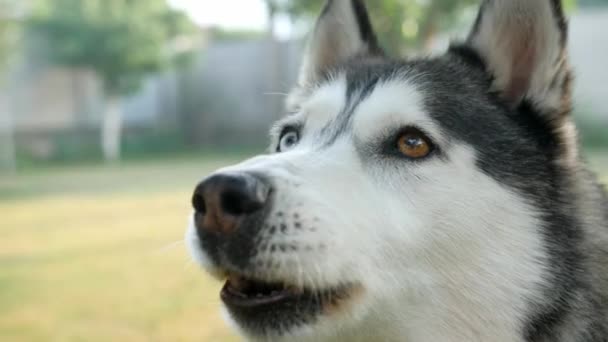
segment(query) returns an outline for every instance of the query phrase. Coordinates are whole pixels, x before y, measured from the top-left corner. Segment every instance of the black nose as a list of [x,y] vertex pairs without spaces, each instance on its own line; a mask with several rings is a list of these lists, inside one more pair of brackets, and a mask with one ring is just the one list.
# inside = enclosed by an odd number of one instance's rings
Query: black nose
[[264,181],[253,175],[242,173],[237,174],[216,174],[202,181],[196,188],[192,198],[192,203],[196,213],[197,220],[196,224],[199,229],[228,233],[237,228],[242,220],[265,208],[269,193],[269,188]]

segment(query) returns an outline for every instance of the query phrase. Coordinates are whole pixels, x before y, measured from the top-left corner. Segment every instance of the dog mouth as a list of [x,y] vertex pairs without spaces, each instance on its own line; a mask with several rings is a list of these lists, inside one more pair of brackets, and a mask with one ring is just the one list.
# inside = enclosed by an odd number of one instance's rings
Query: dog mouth
[[348,284],[322,289],[310,289],[294,286],[285,282],[270,282],[234,274],[229,274],[221,291],[220,296],[231,317],[242,327],[254,335],[279,334],[296,327],[313,324],[320,316],[335,314],[353,300],[359,292],[360,286]]
[[278,282],[271,283],[243,277],[238,275],[230,275],[221,291],[220,295],[223,302],[230,307],[253,308],[259,308],[279,304],[282,302],[296,299],[304,294],[304,290]]

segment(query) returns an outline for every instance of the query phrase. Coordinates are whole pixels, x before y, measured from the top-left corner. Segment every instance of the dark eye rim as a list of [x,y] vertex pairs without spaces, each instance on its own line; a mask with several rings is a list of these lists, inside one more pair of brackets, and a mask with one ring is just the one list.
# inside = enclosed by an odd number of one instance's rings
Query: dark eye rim
[[282,152],[281,149],[281,142],[285,135],[289,134],[290,133],[295,133],[297,138],[297,140],[296,145],[298,141],[299,142],[301,136],[300,132],[301,130],[302,129],[297,126],[287,126],[283,128],[282,129],[280,134],[279,134],[276,146],[275,152],[279,153]]
[[[398,130],[387,139],[383,145],[382,150],[383,154],[403,160],[414,161],[422,161],[432,157],[440,152],[438,147],[435,143],[425,131],[415,126],[407,126]],[[399,141],[405,134],[412,134],[417,135],[426,142],[430,149],[428,154],[422,157],[414,158],[415,157],[410,157],[402,153],[399,149]]]

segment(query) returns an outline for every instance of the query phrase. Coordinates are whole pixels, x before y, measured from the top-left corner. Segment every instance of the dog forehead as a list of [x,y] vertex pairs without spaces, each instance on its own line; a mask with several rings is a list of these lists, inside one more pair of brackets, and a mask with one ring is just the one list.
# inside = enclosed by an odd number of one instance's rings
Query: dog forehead
[[422,129],[432,135],[439,136],[439,129],[425,108],[423,94],[414,82],[403,76],[379,82],[374,89],[358,106],[353,114],[352,132],[358,139],[365,140],[371,139],[385,131],[397,129],[407,126],[415,126]]
[[302,103],[301,107],[305,118],[306,130],[317,131],[321,129],[330,122],[336,118],[341,111],[346,105],[347,83],[346,76],[343,74],[336,77],[329,79],[313,91],[307,99]]
[[333,141],[350,126],[352,114],[361,102],[366,99],[373,90],[376,84],[385,79],[390,79],[401,66],[393,63],[387,63],[378,59],[367,59],[363,58],[353,60],[348,63],[327,71],[316,83],[308,88],[298,88],[292,93],[290,106],[296,108],[298,120],[304,123],[305,131],[320,133],[319,138]]
[[420,85],[416,83],[416,72],[410,69],[407,64],[400,65],[362,66],[354,65],[340,73],[326,79],[322,84],[312,91],[307,99],[301,105],[301,114],[304,118],[306,132],[316,132],[318,140],[326,141],[326,145],[344,133],[352,133],[360,139],[372,138],[383,131],[394,127],[398,128],[407,125],[418,126],[432,135],[438,131],[424,107],[424,96]]
[[349,133],[362,140],[374,138],[383,133],[406,126],[414,126],[421,129],[436,139],[462,141],[482,149],[487,149],[488,144],[494,146],[492,139],[488,139],[489,131],[493,137],[509,135],[507,127],[513,124],[500,104],[492,99],[487,90],[489,85],[482,69],[473,67],[452,55],[448,54],[442,57],[394,61],[375,62],[354,61],[332,72],[307,94],[300,103],[298,116],[303,125],[304,135],[317,145],[329,146],[339,137]]

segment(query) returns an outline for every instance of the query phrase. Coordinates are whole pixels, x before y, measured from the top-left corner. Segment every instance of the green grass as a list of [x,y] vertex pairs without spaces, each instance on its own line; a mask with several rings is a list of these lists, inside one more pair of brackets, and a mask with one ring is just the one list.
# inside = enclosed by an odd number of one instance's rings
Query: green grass
[[600,179],[603,183],[608,185],[608,150],[598,150],[587,153],[588,158],[590,167],[599,175]]
[[[218,296],[220,284],[208,278],[191,262],[181,241],[190,209],[189,200],[194,185],[214,168],[233,162],[238,156],[222,158],[200,159],[180,158],[162,161],[141,161],[111,166],[57,167],[30,171],[14,176],[0,178],[0,341],[236,341],[220,318]],[[596,170],[608,170],[608,153],[592,154],[591,163]],[[604,173],[603,181],[608,182],[608,174]]]
[[220,317],[218,297],[220,284],[208,278],[191,261],[181,240],[189,211],[189,198],[194,185],[206,174],[217,167],[235,161],[218,159],[194,161],[177,159],[164,162],[149,162],[106,167],[57,168],[0,179],[0,341],[235,341]]

